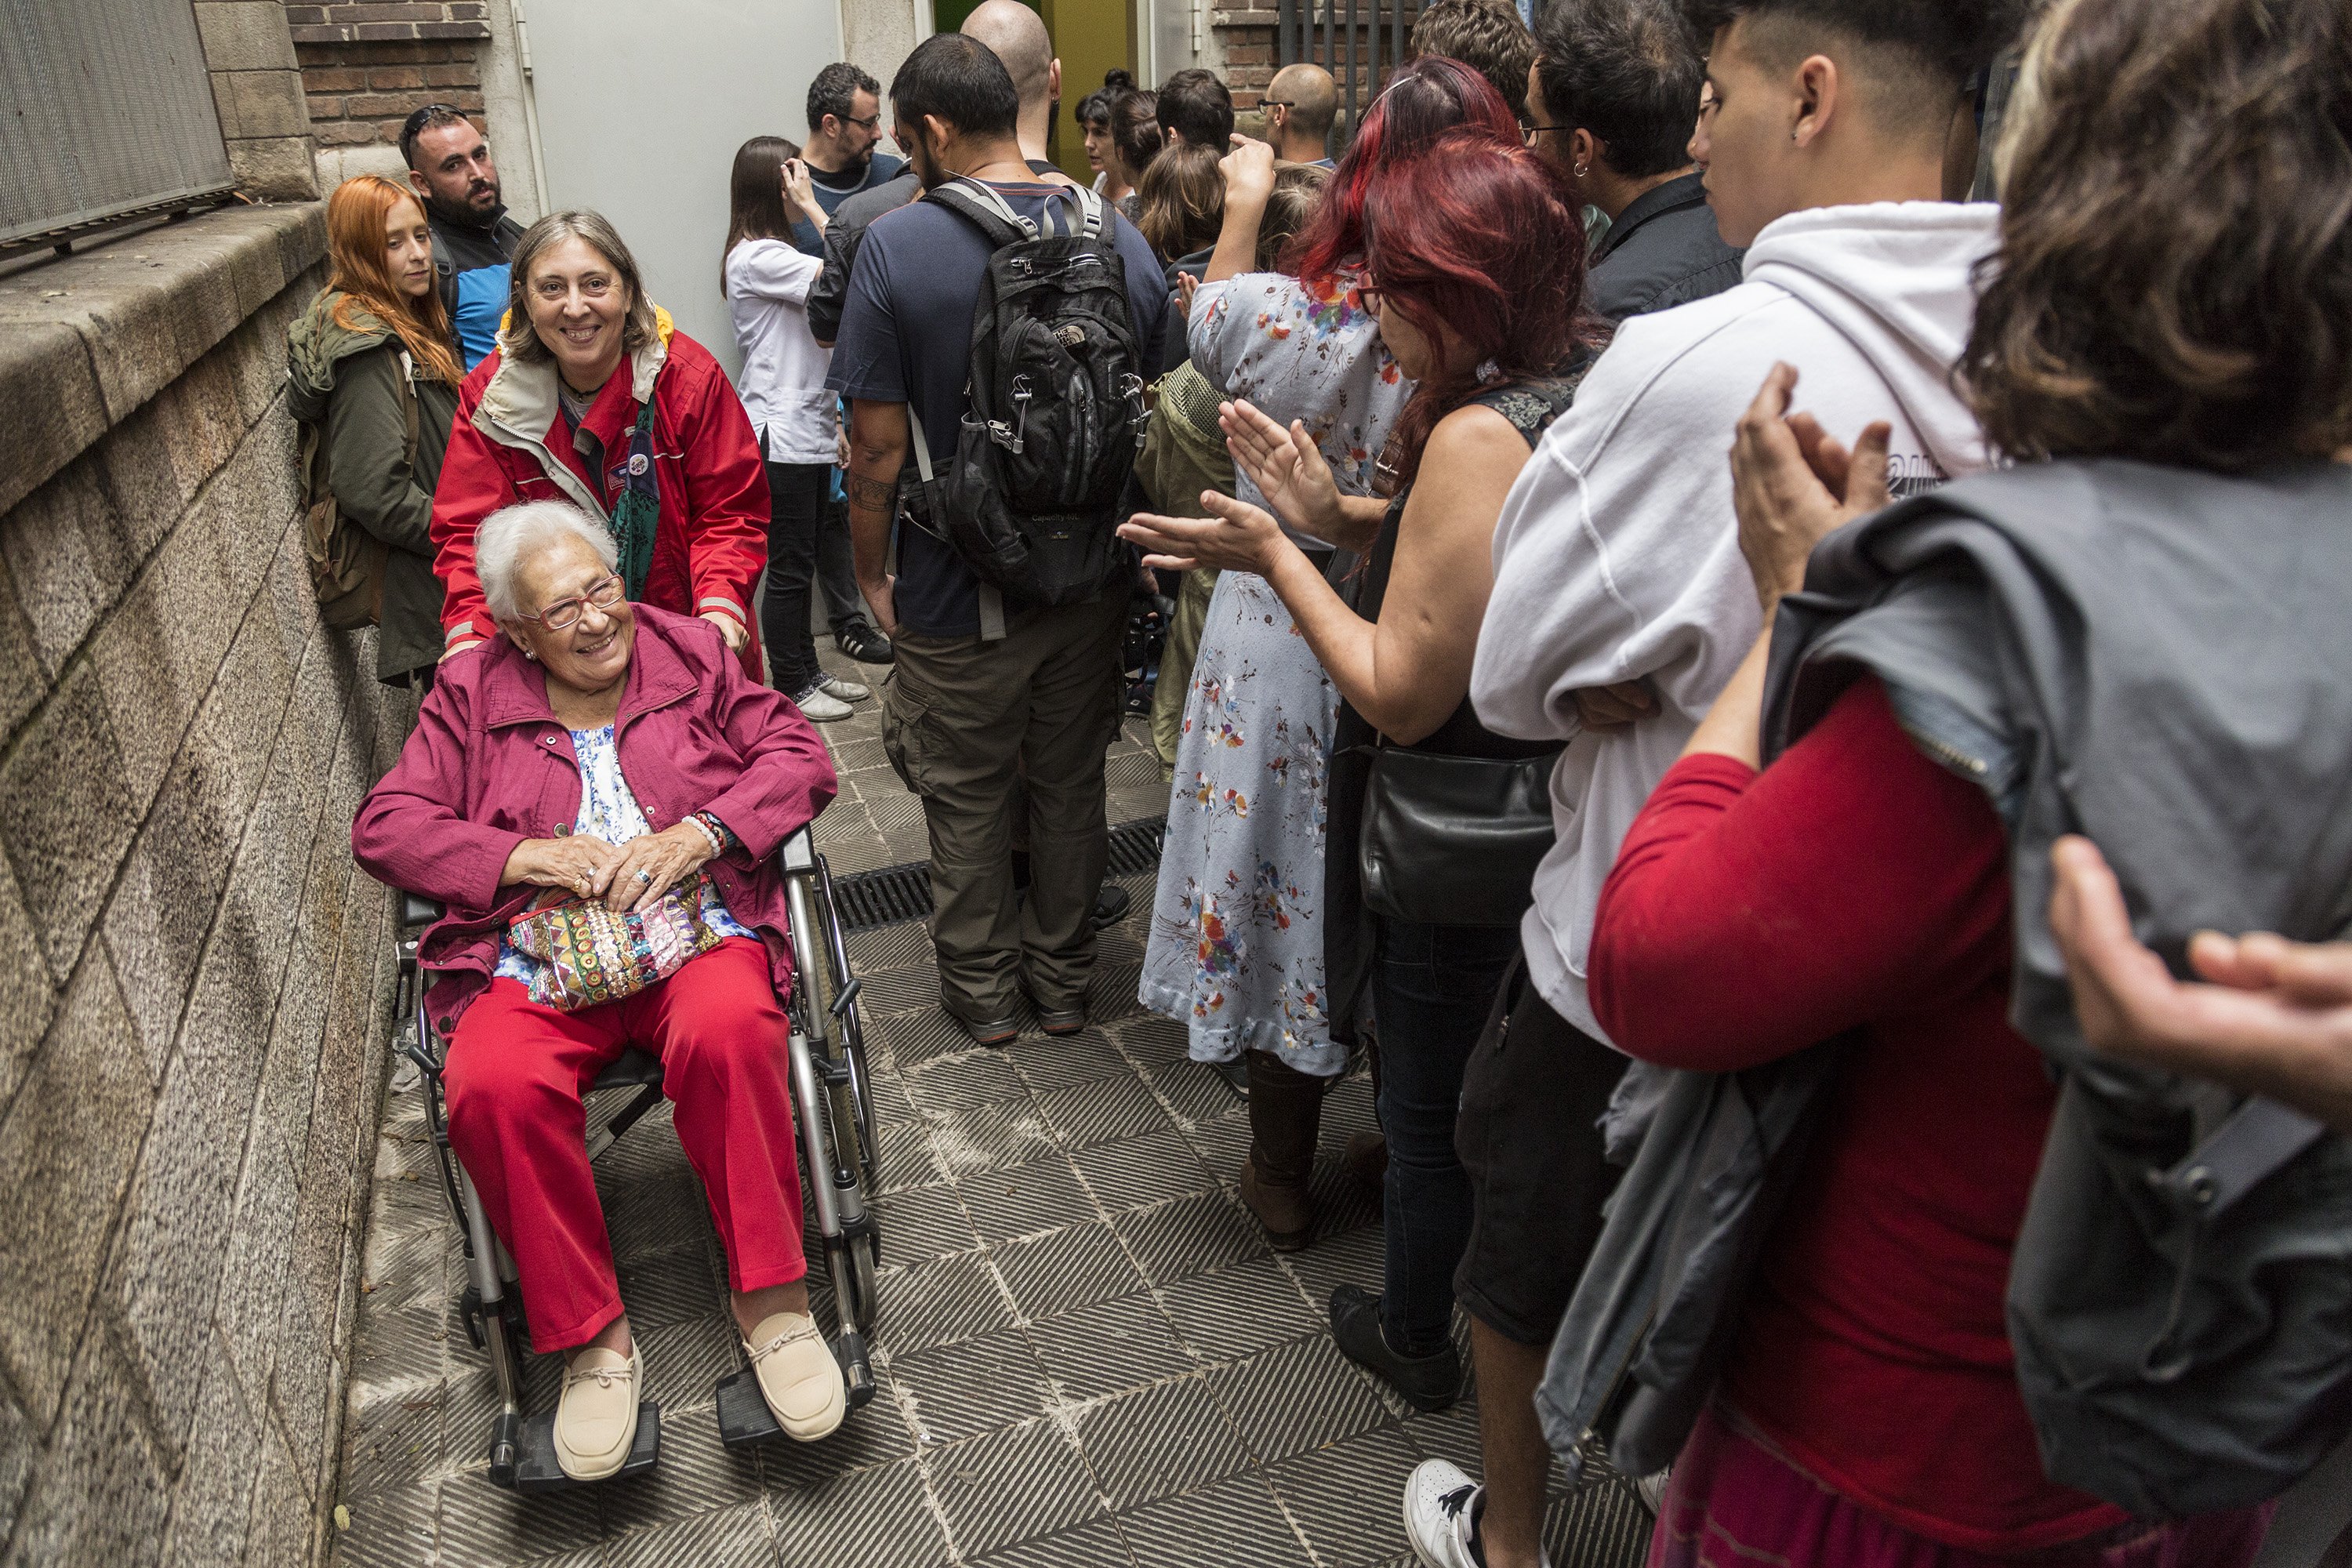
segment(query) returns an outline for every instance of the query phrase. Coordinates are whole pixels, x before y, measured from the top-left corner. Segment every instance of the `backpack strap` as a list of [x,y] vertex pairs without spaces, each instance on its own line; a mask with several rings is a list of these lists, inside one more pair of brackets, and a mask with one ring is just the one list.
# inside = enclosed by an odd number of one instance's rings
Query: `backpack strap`
[[[1002,593],[994,585],[983,581],[978,584],[978,605],[982,643],[1003,641],[1007,630]],[[934,478],[934,466],[920,417],[908,404],[908,414],[911,445],[919,480],[928,493]],[[917,521],[910,513],[902,511],[908,521],[944,544],[950,542],[944,534]]]
[[[1063,231],[1078,237],[1097,237],[1104,232],[1107,210],[1098,195],[1087,187],[1075,185],[1055,188],[1045,203],[1043,226],[1014,211],[996,189],[985,183],[961,174],[930,190],[923,199],[939,203],[980,227],[994,249]],[[1055,199],[1072,200],[1078,210],[1075,218],[1056,218]]]
[[400,379],[404,416],[404,458],[413,472],[418,451],[420,433],[420,405],[415,386],[415,366],[409,352],[404,347],[398,354],[402,374]]

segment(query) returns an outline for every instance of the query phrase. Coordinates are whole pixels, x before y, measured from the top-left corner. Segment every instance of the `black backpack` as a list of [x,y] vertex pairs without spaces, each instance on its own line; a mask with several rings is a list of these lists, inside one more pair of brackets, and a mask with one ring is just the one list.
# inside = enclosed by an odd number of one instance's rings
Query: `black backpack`
[[1044,226],[1018,215],[988,184],[959,176],[926,195],[979,227],[993,247],[974,318],[967,400],[950,470],[936,479],[919,418],[911,425],[920,483],[908,487],[912,520],[951,547],[987,585],[1024,605],[1056,605],[1090,598],[1128,570],[1128,549],[1116,534],[1121,495],[1148,426],[1142,357],[1108,210],[1094,192],[1075,185],[1057,193],[1077,209],[1057,219],[1055,200],[1046,203]]

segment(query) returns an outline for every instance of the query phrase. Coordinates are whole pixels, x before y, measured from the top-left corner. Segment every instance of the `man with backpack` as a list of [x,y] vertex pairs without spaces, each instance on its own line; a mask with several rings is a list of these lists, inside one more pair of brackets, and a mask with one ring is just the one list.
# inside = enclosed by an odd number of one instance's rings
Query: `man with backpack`
[[[895,139],[910,155],[927,197],[873,220],[856,256],[827,384],[851,401],[850,512],[859,585],[898,656],[886,688],[885,745],[896,770],[922,799],[930,837],[935,940],[945,1008],[982,1044],[1004,1045],[1016,1034],[1017,994],[1025,988],[1049,1034],[1082,1028],[1095,938],[1090,918],[1108,858],[1104,760],[1119,719],[1119,655],[1133,563],[1116,536],[1118,492],[1132,465],[1141,418],[1141,373],[1160,353],[1165,290],[1148,243],[1093,193],[1036,177],[1017,141],[1019,93],[996,54],[972,37],[934,36],[908,56],[890,88]],[[1025,903],[1014,896],[1012,820],[1017,778],[1024,780],[1032,877]]]

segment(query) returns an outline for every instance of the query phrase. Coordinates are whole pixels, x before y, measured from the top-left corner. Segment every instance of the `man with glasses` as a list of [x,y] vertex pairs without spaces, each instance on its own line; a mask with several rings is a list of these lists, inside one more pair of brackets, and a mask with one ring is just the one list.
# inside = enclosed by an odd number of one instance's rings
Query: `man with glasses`
[[431,232],[438,287],[466,368],[469,371],[495,347],[498,326],[508,298],[509,258],[524,231],[502,205],[498,171],[484,136],[461,110],[444,103],[428,103],[413,111],[404,123],[399,142],[413,187],[424,205]]
[[1328,71],[1315,64],[1301,62],[1285,68],[1274,76],[1260,104],[1265,115],[1265,140],[1274,147],[1277,159],[1327,168],[1335,166],[1327,148],[1337,109],[1336,85]]
[[[819,205],[831,216],[852,195],[891,181],[906,167],[903,159],[876,150],[882,140],[878,81],[853,64],[838,61],[821,69],[809,88],[805,108],[809,134],[802,152]],[[807,218],[795,218],[793,242],[807,255],[823,256],[822,235]]]

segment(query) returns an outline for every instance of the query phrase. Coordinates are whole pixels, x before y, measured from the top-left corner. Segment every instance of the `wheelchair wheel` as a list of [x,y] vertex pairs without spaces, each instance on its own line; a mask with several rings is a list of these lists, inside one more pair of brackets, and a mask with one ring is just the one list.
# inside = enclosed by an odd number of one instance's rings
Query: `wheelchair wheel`
[[879,1191],[878,1152],[872,1092],[857,999],[853,994],[835,1018],[831,1012],[851,983],[852,973],[844,931],[834,900],[829,868],[823,855],[815,857],[817,875],[814,891],[822,905],[825,949],[814,998],[834,1026],[827,1030],[849,1072],[852,1107],[858,1144],[858,1166],[869,1199]]
[[843,1303],[840,1316],[844,1326],[864,1335],[871,1333],[877,1312],[878,1296],[873,1237],[861,1235],[844,1242],[848,1266],[849,1299]]

